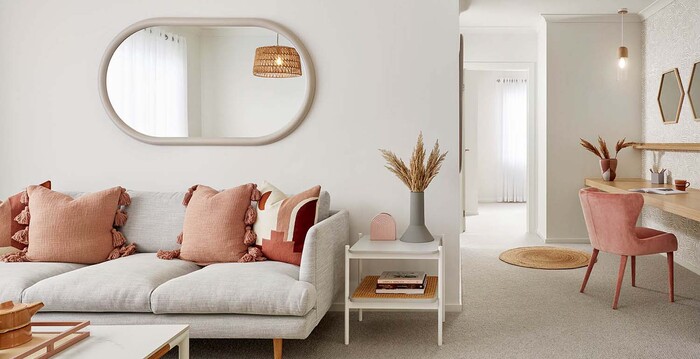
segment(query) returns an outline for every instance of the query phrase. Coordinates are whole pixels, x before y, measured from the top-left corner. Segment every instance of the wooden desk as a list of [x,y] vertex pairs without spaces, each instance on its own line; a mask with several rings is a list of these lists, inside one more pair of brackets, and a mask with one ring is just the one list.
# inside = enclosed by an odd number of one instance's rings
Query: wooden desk
[[[674,214],[700,222],[700,190],[690,188],[687,194],[671,195],[649,194],[643,194],[645,205],[649,205]],[[606,192],[615,193],[632,193],[627,190],[637,188],[662,187],[670,188],[674,186],[668,184],[664,185],[652,184],[646,180],[637,178],[627,179],[617,179],[614,181],[605,181],[599,178],[587,178],[584,185],[599,189]]]

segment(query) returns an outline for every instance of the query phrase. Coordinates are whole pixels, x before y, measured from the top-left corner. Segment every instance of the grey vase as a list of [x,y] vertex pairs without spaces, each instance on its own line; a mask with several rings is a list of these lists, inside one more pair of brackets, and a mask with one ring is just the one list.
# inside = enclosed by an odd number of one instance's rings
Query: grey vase
[[425,225],[424,204],[424,192],[411,192],[410,197],[410,223],[407,229],[401,237],[400,240],[404,242],[417,243],[424,243],[433,241],[434,239],[432,235]]

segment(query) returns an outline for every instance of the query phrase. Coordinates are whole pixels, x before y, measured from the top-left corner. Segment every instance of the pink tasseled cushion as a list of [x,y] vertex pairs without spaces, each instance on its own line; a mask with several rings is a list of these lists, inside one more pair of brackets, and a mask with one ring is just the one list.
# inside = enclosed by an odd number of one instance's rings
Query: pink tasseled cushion
[[30,205],[24,212],[16,217],[16,221],[21,224],[29,224],[23,235],[28,238],[29,247],[21,252],[2,256],[1,260],[9,262],[31,261],[50,262],[63,262],[87,264],[94,264],[132,254],[136,249],[135,244],[126,245],[126,238],[115,228],[126,223],[127,216],[122,207],[130,204],[130,198],[125,189],[117,187],[99,192],[84,195],[77,199],[39,186],[30,186],[27,190]]
[[257,201],[260,196],[255,184],[251,183],[222,191],[216,190],[206,186],[198,185],[191,187],[186,194],[182,204],[186,206],[185,218],[183,226],[183,232],[178,236],[177,241],[181,246],[180,250],[158,252],[159,258],[168,260],[178,258],[194,262],[203,265],[226,262],[250,262],[264,259],[259,248],[255,247],[257,237],[252,227],[256,220],[257,214],[255,210],[251,205],[251,201]]

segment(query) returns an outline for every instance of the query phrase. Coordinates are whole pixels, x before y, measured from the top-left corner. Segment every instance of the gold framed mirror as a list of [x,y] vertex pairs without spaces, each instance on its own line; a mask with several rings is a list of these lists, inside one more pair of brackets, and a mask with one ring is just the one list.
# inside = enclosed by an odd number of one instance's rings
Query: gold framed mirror
[[673,124],[678,123],[685,94],[678,69],[676,68],[663,73],[661,79],[657,98],[662,120],[664,124]]
[[691,108],[695,121],[700,121],[700,61],[694,64],[690,79],[688,91],[688,95]]

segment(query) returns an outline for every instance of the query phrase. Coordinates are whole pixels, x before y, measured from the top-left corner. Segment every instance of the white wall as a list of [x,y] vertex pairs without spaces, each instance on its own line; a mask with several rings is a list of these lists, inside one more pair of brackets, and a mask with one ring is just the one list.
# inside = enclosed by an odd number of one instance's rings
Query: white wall
[[465,62],[537,62],[537,34],[534,29],[524,28],[492,28],[470,27],[463,27],[459,29],[464,37],[465,49]]
[[[611,144],[624,137],[631,141],[638,141],[641,136],[641,93],[641,24],[628,17],[625,29],[625,44],[629,48],[630,60],[628,78],[625,82],[617,82],[617,48],[620,44],[619,34],[620,28],[619,17],[618,16],[547,17],[546,32],[546,145],[547,149],[546,170],[547,181],[546,186],[547,220],[545,237],[548,242],[587,241],[587,234],[577,194],[582,185],[585,177],[600,177],[598,158],[584,150],[579,144],[579,137],[592,141],[601,135]],[[638,151],[627,149],[619,156],[618,178],[637,177],[640,172],[641,157]]]
[[[698,16],[700,12],[700,3],[696,0],[676,0],[645,20],[643,24],[644,49],[643,54],[643,110],[642,114],[643,142],[657,143],[700,142],[700,122],[695,121],[687,94],[684,101],[678,125],[663,125],[656,100],[662,73],[677,66],[684,86],[687,91],[694,62],[700,61],[700,54]],[[650,207],[645,207],[642,216],[642,225],[673,233],[678,237],[679,247],[674,260],[700,274],[700,223]],[[671,171],[673,178],[689,180],[694,188],[700,188],[700,161],[698,152],[661,152],[658,163],[662,167]],[[641,176],[646,178],[649,174],[648,170],[654,162],[654,154],[659,152],[644,151]],[[700,104],[695,104],[696,108],[700,108]],[[697,82],[692,86],[700,86]]]
[[[0,154],[0,168],[9,169],[0,176],[0,197],[15,193],[24,186],[51,178],[57,189],[93,191],[116,185],[143,190],[180,191],[198,182],[221,188],[267,179],[290,194],[319,183],[332,194],[332,207],[350,210],[353,233],[367,232],[370,220],[377,212],[388,211],[396,217],[400,231],[408,224],[409,191],[386,169],[377,148],[387,148],[408,156],[420,129],[430,143],[439,137],[441,146],[450,152],[440,174],[426,193],[426,222],[434,233],[445,233],[447,305],[459,304],[459,241],[460,214],[458,164],[458,1],[389,0],[341,2],[316,0],[248,2],[219,0],[202,3],[182,0],[116,1],[65,0],[59,1],[0,1]],[[97,91],[98,66],[106,46],[123,28],[142,19],[165,16],[198,17],[260,17],[276,21],[294,31],[306,45],[316,66],[318,78],[317,95],[308,117],[291,136],[270,145],[255,147],[215,147],[155,146],[141,143],[122,133],[109,119],[101,105]],[[381,262],[372,271],[403,267],[395,263]],[[403,266],[435,272],[435,268],[405,262]]]

